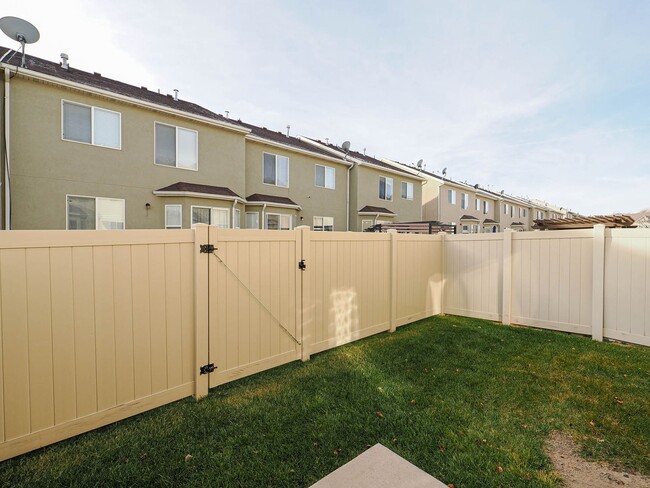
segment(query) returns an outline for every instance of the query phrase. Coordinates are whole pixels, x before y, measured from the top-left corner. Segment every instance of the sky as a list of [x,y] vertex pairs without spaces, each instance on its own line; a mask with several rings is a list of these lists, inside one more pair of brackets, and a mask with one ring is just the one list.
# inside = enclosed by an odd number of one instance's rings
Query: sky
[[[35,24],[42,36],[38,43],[28,46],[28,53],[57,62],[62,51],[69,55],[71,66],[165,93],[179,89],[179,97],[254,124],[297,135],[342,142],[349,139],[352,149],[410,164],[423,159],[429,172],[447,168],[448,177],[515,195],[537,198],[587,215],[637,211],[650,207],[650,2],[645,0],[441,1],[227,0],[182,2],[63,0],[18,2],[0,13],[21,17]],[[16,48],[12,40],[2,37],[1,45]]]

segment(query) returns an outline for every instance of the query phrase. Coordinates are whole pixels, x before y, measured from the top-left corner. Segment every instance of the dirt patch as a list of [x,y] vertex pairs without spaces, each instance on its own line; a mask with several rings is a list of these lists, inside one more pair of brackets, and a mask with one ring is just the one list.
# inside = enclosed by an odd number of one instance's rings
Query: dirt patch
[[554,466],[555,470],[564,480],[568,488],[604,488],[625,486],[639,488],[650,488],[650,477],[633,474],[615,470],[604,463],[588,461],[579,455],[579,449],[568,435],[557,432],[554,432],[547,443],[546,450]]

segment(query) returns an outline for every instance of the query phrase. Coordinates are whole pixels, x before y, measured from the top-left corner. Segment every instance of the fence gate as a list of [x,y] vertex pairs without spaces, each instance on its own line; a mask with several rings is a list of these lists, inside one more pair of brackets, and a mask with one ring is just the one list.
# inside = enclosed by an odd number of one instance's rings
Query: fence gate
[[208,363],[203,372],[209,375],[209,388],[301,358],[302,326],[302,290],[300,262],[301,258],[301,231],[274,232],[250,230],[231,230],[211,227],[207,230],[209,247],[202,250],[208,252]]

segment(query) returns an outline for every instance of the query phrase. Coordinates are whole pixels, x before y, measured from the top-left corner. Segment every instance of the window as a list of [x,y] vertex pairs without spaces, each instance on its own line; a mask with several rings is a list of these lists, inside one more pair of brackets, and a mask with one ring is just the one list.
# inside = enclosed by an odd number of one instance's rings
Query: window
[[448,203],[455,205],[456,203],[456,191],[454,190],[449,189],[448,192]]
[[197,224],[208,224],[220,228],[224,228],[226,229],[230,227],[229,222],[229,209],[197,206],[191,206],[191,224],[193,228]]
[[235,209],[234,212],[234,221],[233,228],[236,229],[241,229],[240,216],[241,213],[239,209]]
[[475,234],[479,233],[479,224],[471,224],[470,229],[470,233]]
[[315,165],[315,186],[330,189],[335,189],[335,168],[321,165]]
[[374,220],[362,220],[361,227],[362,231],[366,231],[369,228],[374,226]]
[[263,183],[283,187],[289,187],[289,158],[282,156],[267,153],[263,153]]
[[182,229],[182,205],[165,205],[165,229]]
[[62,106],[63,119],[62,138],[69,141],[80,142],[99,146],[117,149],[121,149],[121,113],[109,110],[63,101]]
[[198,170],[198,132],[193,130],[168,125],[156,122],[155,125],[155,164],[183,169]]
[[504,210],[504,215],[507,215],[508,214],[509,206],[508,204],[504,204],[503,208]]
[[401,185],[401,198],[409,200],[413,200],[413,183],[407,182],[402,182]]
[[316,215],[313,219],[313,231],[333,231],[334,220],[333,217],[316,217]]
[[462,234],[466,234],[470,233],[470,229],[469,224],[462,224],[461,230]]
[[469,207],[469,195],[465,193],[461,193],[461,208],[464,209],[468,209]]
[[510,217],[513,218],[514,216],[514,207],[512,204],[510,207]]
[[479,198],[476,198],[475,201],[475,209],[476,211],[480,211],[481,209],[481,202]]
[[281,214],[276,214],[266,213],[266,229],[273,230],[292,230],[292,219],[291,215]]
[[392,200],[393,194],[393,179],[388,177],[380,176],[379,179],[379,199],[386,200]]
[[125,201],[121,199],[75,196],[68,195],[67,198],[67,229],[72,230],[116,230],[125,228]]
[[489,210],[489,201],[483,201],[483,214],[488,214]]
[[257,212],[246,212],[246,228],[249,229],[259,229],[259,213]]
[[520,208],[519,211],[519,217],[521,217],[525,218],[526,216],[526,209],[524,208]]

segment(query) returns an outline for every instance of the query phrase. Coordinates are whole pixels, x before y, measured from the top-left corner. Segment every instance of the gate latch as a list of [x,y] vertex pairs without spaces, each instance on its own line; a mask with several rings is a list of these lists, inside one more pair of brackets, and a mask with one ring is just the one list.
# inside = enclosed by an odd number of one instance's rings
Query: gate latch
[[213,362],[208,364],[200,367],[200,374],[202,375],[211,373],[215,371],[216,367]]
[[214,245],[212,244],[201,244],[200,247],[200,253],[213,253],[215,249]]
[[306,260],[302,259],[298,262],[298,267],[301,271],[305,271],[306,267],[305,261]]

